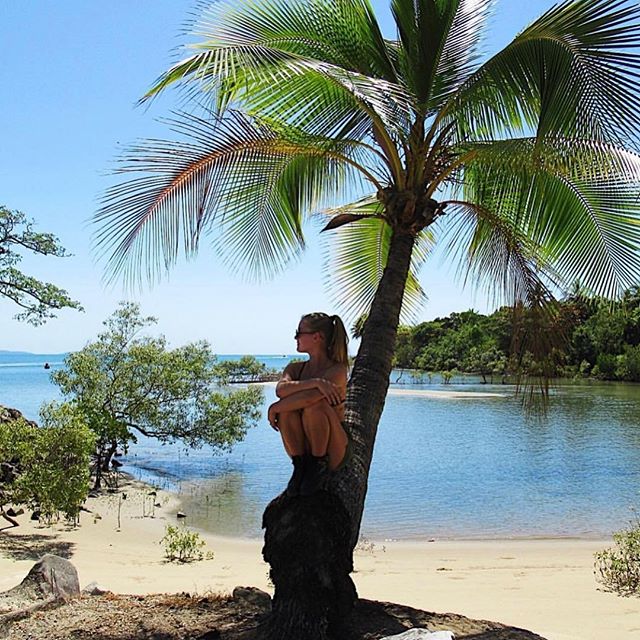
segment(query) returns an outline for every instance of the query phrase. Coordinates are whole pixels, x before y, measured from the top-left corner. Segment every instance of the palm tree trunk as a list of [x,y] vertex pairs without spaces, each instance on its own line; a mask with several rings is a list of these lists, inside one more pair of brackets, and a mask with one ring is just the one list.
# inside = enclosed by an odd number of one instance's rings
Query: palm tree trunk
[[385,403],[402,301],[414,243],[413,234],[396,232],[392,237],[387,264],[364,328],[361,344],[349,384],[345,425],[351,440],[353,458],[343,470],[335,474],[327,493],[322,492],[306,497],[288,497],[283,494],[270,503],[264,513],[265,543],[262,554],[271,567],[270,576],[275,588],[271,615],[262,628],[261,637],[267,640],[328,640],[344,637],[350,613],[357,599],[357,593],[350,575],[353,569],[353,551],[358,539],[377,427]]
[[368,477],[378,425],[384,406],[388,389],[396,338],[405,286],[408,275],[415,238],[412,234],[396,231],[392,237],[387,264],[375,296],[364,328],[360,346],[349,382],[347,398],[346,427],[352,443],[353,458],[350,465],[334,479],[334,491],[341,499],[350,516],[352,525],[351,540],[352,550],[357,544],[368,484]]

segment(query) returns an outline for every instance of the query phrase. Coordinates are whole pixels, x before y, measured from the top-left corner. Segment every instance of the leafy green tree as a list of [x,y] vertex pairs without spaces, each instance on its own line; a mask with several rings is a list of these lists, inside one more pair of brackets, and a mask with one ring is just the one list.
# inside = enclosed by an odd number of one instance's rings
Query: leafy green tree
[[89,490],[89,460],[95,444],[95,436],[78,415],[64,407],[49,407],[43,415],[43,421],[41,427],[22,418],[14,420],[0,420],[0,512],[4,513],[4,506],[8,504],[17,505],[23,504],[39,510],[43,518],[50,519],[61,513],[71,520],[76,519]]
[[165,338],[144,336],[141,332],[156,322],[155,318],[141,316],[138,304],[122,303],[104,323],[106,330],[82,349],[66,357],[63,369],[53,372],[51,377],[68,400],[63,406],[80,416],[96,435],[96,471],[95,488],[100,488],[102,477],[118,448],[126,448],[130,442],[136,442],[136,433],[165,442],[181,441],[192,448],[207,444],[219,450],[227,450],[245,435],[247,428],[258,419],[263,396],[260,388],[252,386],[231,392],[219,387],[221,380],[216,359],[208,343],[203,341],[168,350]]
[[[197,110],[172,121],[180,139],[135,146],[120,165],[126,179],[109,189],[97,217],[99,245],[109,257],[110,273],[132,278],[159,275],[177,261],[181,248],[192,255],[203,233],[212,233],[220,254],[236,269],[246,267],[250,275],[269,274],[283,267],[304,248],[303,225],[309,214],[322,211],[331,249],[327,277],[348,315],[368,314],[349,384],[347,428],[353,444],[353,462],[334,478],[331,488],[349,513],[352,548],[357,542],[377,426],[385,401],[401,310],[424,298],[416,275],[436,241],[450,248],[450,261],[459,260],[471,279],[535,314],[517,324],[519,353],[549,349],[552,332],[535,330],[554,291],[580,279],[587,292],[613,298],[640,276],[637,188],[640,176],[640,160],[634,151],[640,126],[638,59],[640,6],[631,0],[565,0],[543,14],[498,53],[481,61],[480,52],[492,0],[390,0],[397,33],[392,40],[383,35],[368,0],[247,0],[214,3],[204,13],[188,55],[163,74],[145,97],[147,101],[171,86],[182,86]],[[304,637],[283,612],[291,603],[283,597],[274,613],[282,636]],[[310,585],[298,594],[315,607],[317,594]],[[298,574],[282,572],[284,581]]]
[[395,345],[393,366],[403,368],[415,368],[415,356],[413,344],[413,331],[411,327],[400,325],[397,332]]
[[236,360],[224,360],[217,363],[215,371],[221,383],[227,384],[232,383],[245,383],[260,382],[277,379],[280,373],[273,369],[269,369],[265,364],[260,362],[253,356],[246,355]]
[[24,214],[0,205],[0,296],[9,299],[19,306],[22,310],[15,318],[37,326],[55,316],[55,311],[65,308],[82,309],[80,303],[71,299],[65,290],[61,289],[50,283],[43,282],[22,272],[17,266],[23,260],[20,251],[26,251],[36,254],[63,257],[69,255],[60,244],[58,239],[53,234],[34,232],[33,222],[28,220]]

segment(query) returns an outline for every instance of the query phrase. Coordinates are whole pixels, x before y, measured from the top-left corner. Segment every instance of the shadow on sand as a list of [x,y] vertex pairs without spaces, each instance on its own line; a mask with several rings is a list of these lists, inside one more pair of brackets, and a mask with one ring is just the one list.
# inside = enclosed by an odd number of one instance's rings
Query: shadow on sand
[[0,554],[14,560],[30,560],[37,561],[45,554],[53,554],[68,559],[72,557],[75,546],[75,543],[60,541],[54,536],[34,533],[30,534],[19,534],[13,533],[9,535],[4,534],[2,529],[0,529]]

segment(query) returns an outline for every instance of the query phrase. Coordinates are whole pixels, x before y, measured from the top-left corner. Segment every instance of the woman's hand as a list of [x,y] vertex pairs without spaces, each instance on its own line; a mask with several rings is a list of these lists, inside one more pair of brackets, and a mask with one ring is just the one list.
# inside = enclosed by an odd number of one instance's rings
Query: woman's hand
[[278,424],[278,419],[277,402],[270,405],[268,409],[268,419],[269,423],[274,430],[279,431]]
[[343,393],[340,387],[328,380],[321,378],[315,379],[316,387],[327,400],[328,403],[332,406],[336,406],[340,404],[344,401]]

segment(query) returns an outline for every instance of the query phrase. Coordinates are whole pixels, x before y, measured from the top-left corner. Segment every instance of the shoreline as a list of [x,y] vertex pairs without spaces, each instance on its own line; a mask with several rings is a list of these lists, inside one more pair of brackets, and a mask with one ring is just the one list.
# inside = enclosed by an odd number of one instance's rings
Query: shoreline
[[[428,611],[453,612],[473,618],[492,620],[531,630],[549,640],[598,640],[603,637],[630,640],[636,637],[640,624],[640,598],[623,598],[599,590],[593,575],[593,553],[611,545],[611,539],[531,538],[500,540],[362,540],[355,551],[353,578],[361,598],[399,603]],[[124,489],[126,500],[116,493],[88,499],[79,528],[72,529],[60,522],[48,528],[29,521],[28,513],[19,517],[20,528],[5,528],[0,524],[0,592],[17,585],[44,551],[68,557],[78,569],[82,588],[93,581],[116,593],[140,594],[188,592],[202,594],[208,592],[230,593],[235,586],[254,586],[272,593],[267,567],[261,557],[262,539],[227,537],[196,529],[215,557],[187,565],[166,562],[159,542],[167,524],[176,525],[179,496],[163,490],[149,497],[150,486],[129,478]]]
[[[442,398],[505,398],[511,395],[508,393],[487,392],[479,391],[473,391],[438,389],[406,389],[395,387],[390,385],[386,395],[393,395],[416,396]],[[275,387],[278,381],[260,381],[249,384],[265,387]]]

